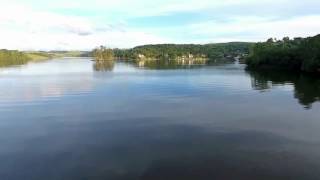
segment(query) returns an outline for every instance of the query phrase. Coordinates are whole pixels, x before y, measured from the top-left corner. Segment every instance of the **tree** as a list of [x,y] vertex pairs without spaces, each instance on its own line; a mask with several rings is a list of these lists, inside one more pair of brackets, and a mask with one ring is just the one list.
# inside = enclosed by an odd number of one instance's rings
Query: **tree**
[[105,47],[103,46],[98,47],[100,48],[96,48],[92,51],[93,57],[96,58],[94,59],[98,61],[109,60],[113,60],[114,57],[113,50]]
[[249,68],[272,67],[284,69],[288,69],[296,71],[315,72],[320,73],[320,35],[308,38],[295,38],[291,41],[289,37],[284,37],[282,41],[278,41],[272,43],[270,39],[263,43],[259,43],[255,44],[251,50],[246,62]]
[[274,39],[273,38],[269,38],[267,41],[267,43],[274,43]]

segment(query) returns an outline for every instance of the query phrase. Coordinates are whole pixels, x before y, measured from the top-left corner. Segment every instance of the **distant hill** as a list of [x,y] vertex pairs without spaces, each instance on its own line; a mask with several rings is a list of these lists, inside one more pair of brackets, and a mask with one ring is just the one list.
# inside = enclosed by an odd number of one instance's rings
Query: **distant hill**
[[51,54],[55,56],[62,57],[89,57],[91,56],[91,52],[89,51],[48,51],[47,53]]

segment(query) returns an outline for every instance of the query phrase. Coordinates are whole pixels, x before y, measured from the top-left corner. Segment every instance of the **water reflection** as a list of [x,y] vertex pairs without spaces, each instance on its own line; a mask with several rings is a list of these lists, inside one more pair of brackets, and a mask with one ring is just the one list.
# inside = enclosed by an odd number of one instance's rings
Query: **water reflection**
[[114,69],[115,65],[115,61],[109,60],[111,61],[95,61],[93,65],[93,69],[96,71],[112,71]]
[[234,64],[234,61],[221,59],[216,60],[198,59],[186,59],[184,60],[132,60],[102,61],[95,61],[93,64],[93,70],[98,71],[114,71],[116,67],[117,65],[117,68],[120,64],[122,65],[124,64],[133,66],[130,68],[134,68],[136,67],[140,68],[157,70],[170,69],[186,69],[197,68],[202,67],[208,65],[213,66],[217,66],[230,64]]
[[201,66],[206,65],[208,61],[205,59],[187,59],[185,60],[142,60],[134,61],[135,65],[138,67],[142,67],[148,69],[175,69],[192,68]]
[[251,75],[252,81],[252,86],[254,89],[259,90],[263,92],[271,89],[275,86],[279,86],[279,85],[283,86],[288,84],[293,85],[294,89],[294,97],[298,99],[300,104],[306,107],[304,108],[310,109],[314,102],[320,101],[320,79],[316,77],[310,75],[293,73],[280,71],[255,71],[249,70],[251,71],[246,71]]
[[21,61],[17,62],[5,61],[0,61],[0,68],[9,67],[14,66],[12,67],[25,64],[28,62]]
[[37,62],[31,62],[26,65],[2,68],[0,70],[0,106],[3,107],[10,106],[13,104],[20,105],[24,103],[32,103],[45,100],[59,99],[68,95],[77,95],[89,93],[93,88],[94,84],[92,74],[91,62],[87,59],[75,58],[77,59],[59,59]]
[[[216,179],[229,179],[250,180],[263,179],[267,180],[318,179],[320,165],[318,161],[313,161],[307,157],[316,158],[318,153],[311,150],[319,150],[319,145],[290,139],[269,133],[216,128],[210,124],[203,128],[199,124],[187,125],[186,123],[178,124],[175,118],[169,117],[168,119],[156,117],[142,118],[131,112],[127,115],[108,116],[87,114],[78,116],[79,120],[91,119],[85,122],[81,121],[77,123],[70,121],[60,122],[50,118],[50,128],[42,133],[46,134],[35,138],[28,138],[24,139],[25,144],[16,146],[15,156],[1,156],[0,169],[0,174],[8,174],[8,178],[13,180],[28,179],[42,180],[49,176],[55,180],[87,179],[134,180],[181,180]],[[5,166],[5,162],[10,162],[11,166]],[[25,167],[30,167],[37,170],[33,171]],[[22,131],[21,136],[29,133]],[[7,142],[2,145],[13,145]],[[128,116],[138,116],[132,119]],[[306,149],[301,149],[302,145]]]
[[[294,87],[295,96],[305,105],[310,105],[319,100],[319,82],[315,77],[277,72],[268,73],[251,71],[247,74],[242,65],[227,64],[217,61],[203,64],[181,63],[160,62],[150,67],[162,69],[203,67],[201,69],[160,71],[137,68],[137,64],[121,62],[94,62],[89,59],[78,59],[70,60],[63,59],[37,64],[31,64],[17,68],[8,68],[0,70],[0,133],[0,179],[20,180],[24,179],[41,180],[45,179],[60,180],[96,179],[121,180],[169,180],[226,179],[248,180],[319,179],[320,175],[320,132],[320,127],[318,105],[306,112],[290,94]],[[270,91],[262,94],[255,90]],[[51,96],[57,96],[57,100],[52,101]],[[40,99],[41,104],[32,104]],[[17,102],[7,106],[11,100]],[[44,97],[51,97],[43,102]],[[20,103],[25,100],[31,103]],[[2,104],[7,110],[2,110]]]

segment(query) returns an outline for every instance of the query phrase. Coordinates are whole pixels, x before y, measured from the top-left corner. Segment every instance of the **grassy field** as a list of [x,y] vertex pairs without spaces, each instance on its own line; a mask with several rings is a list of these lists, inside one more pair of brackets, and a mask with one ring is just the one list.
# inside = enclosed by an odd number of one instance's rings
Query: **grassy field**
[[43,51],[24,51],[12,50],[0,49],[0,67],[10,66],[17,65],[25,64],[29,62],[33,62],[42,61],[54,58],[71,57],[87,57],[90,55],[89,52],[83,51],[51,51],[47,52]]
[[50,59],[54,57],[54,56],[47,53],[39,52],[25,52],[28,57],[30,60],[31,61],[40,61]]

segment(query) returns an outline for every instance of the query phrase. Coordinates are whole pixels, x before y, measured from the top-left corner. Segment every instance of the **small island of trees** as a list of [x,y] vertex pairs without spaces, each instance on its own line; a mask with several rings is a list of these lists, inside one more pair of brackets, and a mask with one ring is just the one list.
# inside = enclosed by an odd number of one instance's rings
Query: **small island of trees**
[[92,51],[92,55],[96,61],[111,60],[115,59],[114,58],[114,51],[111,49],[105,47],[105,46],[101,46],[97,48],[96,48]]

